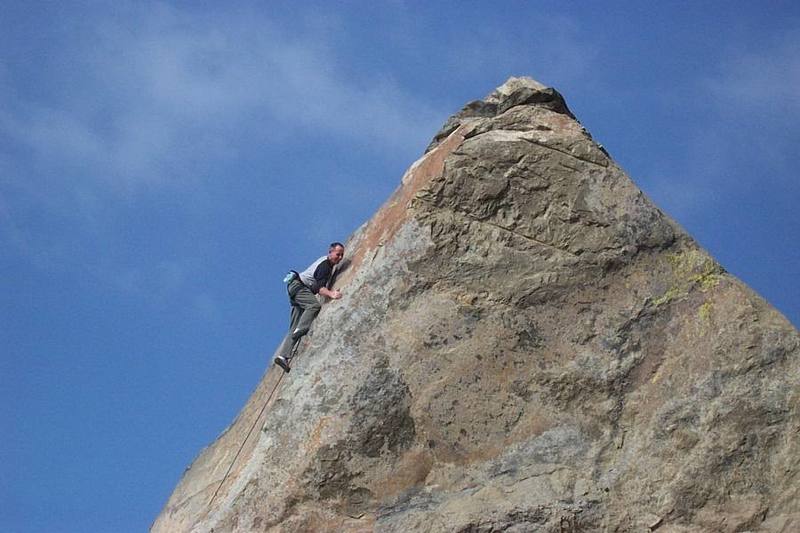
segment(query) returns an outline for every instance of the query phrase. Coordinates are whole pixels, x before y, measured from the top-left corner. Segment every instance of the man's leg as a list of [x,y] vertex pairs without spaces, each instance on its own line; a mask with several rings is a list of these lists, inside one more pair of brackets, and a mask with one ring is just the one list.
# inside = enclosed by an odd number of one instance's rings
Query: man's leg
[[296,329],[302,314],[302,308],[294,304],[292,299],[290,298],[291,307],[290,324],[288,331],[283,340],[278,351],[278,356],[280,356],[287,360],[291,358],[292,351],[294,347],[295,343],[294,339],[292,337],[292,332]]
[[295,341],[307,333],[310,328],[313,321],[321,309],[321,305],[315,295],[305,286],[300,284],[295,293],[292,299],[294,305],[302,309],[302,311],[296,324],[293,322],[291,332],[291,337]]
[[292,305],[290,319],[290,326],[288,332],[288,336],[291,337],[292,333],[297,327],[300,321],[300,318],[303,312],[303,309],[292,301]]
[[292,306],[290,321],[290,328],[280,347],[278,356],[275,361],[280,366],[287,372],[289,371],[289,362],[293,355],[293,351],[300,338],[307,333],[314,319],[321,309],[321,305],[314,294],[298,280],[293,280],[288,288],[290,302]]

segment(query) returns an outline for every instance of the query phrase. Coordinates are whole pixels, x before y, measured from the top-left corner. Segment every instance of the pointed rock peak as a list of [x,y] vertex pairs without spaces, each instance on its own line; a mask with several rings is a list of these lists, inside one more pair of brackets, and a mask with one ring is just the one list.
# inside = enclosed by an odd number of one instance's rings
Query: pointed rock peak
[[548,87],[529,77],[510,77],[506,82],[497,88],[483,100],[488,103],[501,104],[506,101],[519,99],[517,95],[524,94],[528,95],[539,94],[551,94],[553,89]]
[[505,82],[495,90],[492,94],[509,94],[521,88],[528,88],[534,90],[545,90],[550,87],[544,85],[530,77],[525,76],[517,77],[512,76]]
[[477,118],[490,118],[498,116],[517,106],[536,106],[569,116],[574,119],[574,115],[570,112],[562,95],[552,88],[546,86],[528,77],[512,77],[482,100],[473,101],[468,104],[459,112],[451,117],[434,137],[426,152],[434,148],[445,138],[463,124],[468,123]]
[[512,77],[485,98],[484,102],[497,105],[498,114],[518,105],[549,104],[550,108],[559,107],[559,112],[567,113],[566,106],[562,96],[554,89],[546,86],[528,77]]

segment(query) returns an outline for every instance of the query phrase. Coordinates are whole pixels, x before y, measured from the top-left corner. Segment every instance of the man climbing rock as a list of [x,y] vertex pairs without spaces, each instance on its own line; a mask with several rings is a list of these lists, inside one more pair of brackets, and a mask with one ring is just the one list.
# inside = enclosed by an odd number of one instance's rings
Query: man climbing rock
[[331,299],[341,299],[341,291],[329,288],[334,274],[335,266],[341,262],[344,256],[344,245],[338,242],[332,242],[326,256],[321,257],[315,261],[306,269],[299,273],[292,270],[287,276],[289,301],[291,305],[291,315],[289,331],[281,346],[279,353],[274,362],[287,372],[290,371],[290,362],[299,339],[308,332],[313,321],[321,309],[321,304],[317,296],[318,294]]

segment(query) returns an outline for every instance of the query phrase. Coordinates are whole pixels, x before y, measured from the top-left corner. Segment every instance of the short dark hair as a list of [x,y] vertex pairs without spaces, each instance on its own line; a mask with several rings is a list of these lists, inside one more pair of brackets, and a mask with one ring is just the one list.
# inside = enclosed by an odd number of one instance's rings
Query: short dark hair
[[329,247],[329,250],[331,250],[337,247],[345,248],[343,244],[337,241],[335,241],[331,243]]

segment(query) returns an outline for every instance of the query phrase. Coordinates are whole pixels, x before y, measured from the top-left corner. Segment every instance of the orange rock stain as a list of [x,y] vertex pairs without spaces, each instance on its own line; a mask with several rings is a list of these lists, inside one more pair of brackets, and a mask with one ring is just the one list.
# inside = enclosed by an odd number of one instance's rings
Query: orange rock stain
[[434,178],[441,176],[446,158],[463,142],[471,125],[461,125],[442,142],[409,169],[403,178],[401,185],[368,223],[357,249],[351,257],[350,264],[337,281],[338,286],[346,285],[368,256],[378,247],[390,241],[407,218],[408,209],[412,200],[419,191]]

